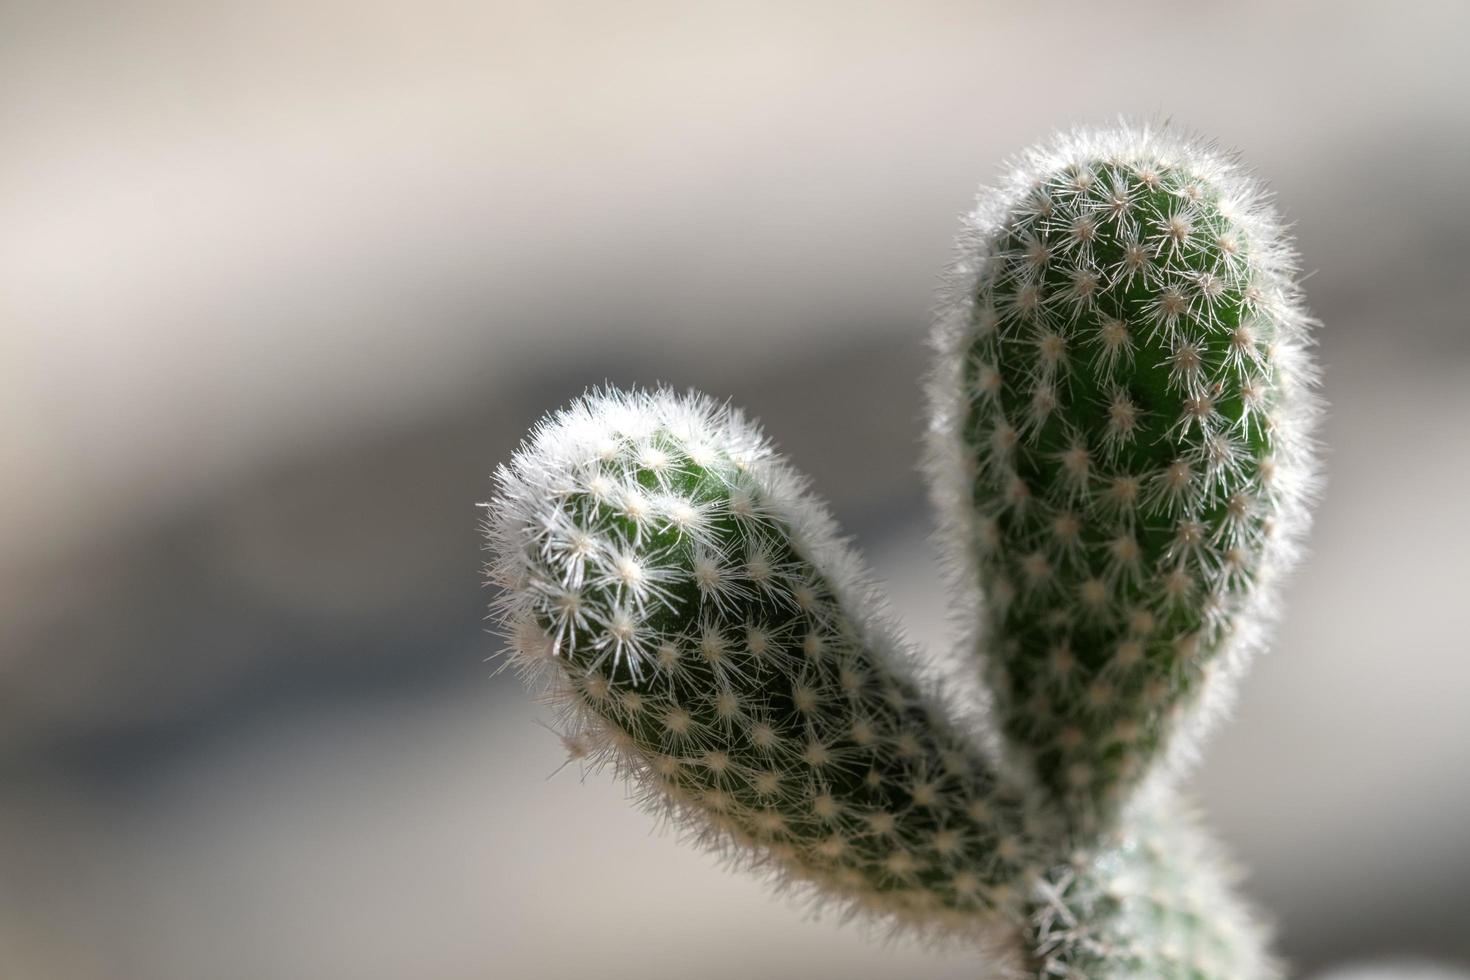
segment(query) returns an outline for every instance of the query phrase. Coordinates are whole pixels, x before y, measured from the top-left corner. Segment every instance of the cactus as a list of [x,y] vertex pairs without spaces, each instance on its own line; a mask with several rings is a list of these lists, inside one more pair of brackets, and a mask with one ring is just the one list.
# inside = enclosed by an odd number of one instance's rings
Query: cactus
[[1306,526],[1315,400],[1291,250],[1256,186],[1229,158],[1172,132],[1129,127],[1072,133],[1027,156],[967,220],[937,322],[928,459],[956,600],[971,619],[964,653],[930,663],[903,642],[862,566],[806,484],[741,413],[691,393],[595,391],[540,424],[498,476],[486,526],[513,663],[557,706],[572,756],[610,765],[640,788],[643,801],[728,858],[831,903],[902,926],[986,943],[1009,976],[1237,978],[1277,976],[1262,926],[1237,897],[1215,847],[1167,783],[1269,623],[1274,581],[1291,562]]

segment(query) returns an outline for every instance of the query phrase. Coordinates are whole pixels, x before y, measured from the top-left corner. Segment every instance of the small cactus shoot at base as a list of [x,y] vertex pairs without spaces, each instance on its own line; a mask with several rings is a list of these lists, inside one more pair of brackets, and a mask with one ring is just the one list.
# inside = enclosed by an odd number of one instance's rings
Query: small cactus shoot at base
[[830,904],[926,934],[961,936],[994,951],[999,976],[1245,980],[1278,976],[1263,927],[1234,894],[1224,860],[1168,785],[1270,625],[1277,581],[1300,549],[1314,473],[1311,430],[1317,407],[1293,252],[1258,185],[1232,158],[1167,128],[1125,127],[1073,132],[1025,155],[966,219],[937,314],[927,464],[965,643],[952,657],[929,663],[903,641],[855,555],[805,482],[741,413],[693,393],[595,391],[540,423],[498,477],[485,525],[512,662],[556,707],[573,757],[609,764],[638,787],[645,803],[720,853]]

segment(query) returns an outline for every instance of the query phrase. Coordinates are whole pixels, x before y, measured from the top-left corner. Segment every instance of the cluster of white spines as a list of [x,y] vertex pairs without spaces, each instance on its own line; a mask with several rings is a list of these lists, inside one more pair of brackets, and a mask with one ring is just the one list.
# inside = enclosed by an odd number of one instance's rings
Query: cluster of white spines
[[985,591],[986,619],[978,631],[1001,729],[1021,762],[1084,829],[1116,811],[1168,741],[1180,713],[1203,696],[1219,700],[1228,685],[1204,683],[1216,664],[1231,672],[1260,636],[1272,590],[1263,587],[1289,563],[1306,525],[1305,497],[1311,485],[1309,427],[1315,408],[1304,349],[1307,319],[1291,277],[1293,256],[1256,185],[1230,160],[1171,133],[1128,129],[1073,134],[1027,156],[969,219],[937,333],[940,358],[931,391],[935,412],[930,467],[961,589]]
[[915,678],[910,654],[872,614],[852,557],[838,543],[824,514],[751,425],[707,400],[661,392],[591,395],[543,424],[499,476],[500,489],[490,528],[498,558],[492,577],[505,588],[502,613],[512,625],[516,664],[543,677],[564,712],[573,751],[611,760],[642,784],[651,803],[670,808],[685,825],[743,861],[771,867],[784,877],[819,885],[830,895],[900,919],[975,929],[986,910],[1014,912],[1027,898],[1025,881],[1035,870],[1034,836],[1019,800],[1001,790],[982,758]]

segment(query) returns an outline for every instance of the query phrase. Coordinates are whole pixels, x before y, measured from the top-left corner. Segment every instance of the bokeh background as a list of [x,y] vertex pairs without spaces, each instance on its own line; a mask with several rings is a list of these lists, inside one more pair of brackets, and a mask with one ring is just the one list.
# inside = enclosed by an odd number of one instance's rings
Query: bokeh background
[[665,381],[731,397],[762,419],[856,534],[923,643],[946,643],[916,461],[927,306],[959,215],[1006,155],[1058,127],[1127,113],[1167,117],[1220,138],[1266,174],[1299,235],[1331,404],[1328,493],[1283,626],[1192,782],[1301,974],[1362,958],[1401,956],[1470,964],[1470,647],[1464,622],[1470,537],[1470,7],[1463,3],[735,3],[269,0],[254,3],[2,0],[0,21],[0,977],[28,979],[969,977],[977,963],[962,951],[933,953],[819,920],[658,833],[603,774],[580,778],[513,676],[493,674],[474,506],[528,424],[591,384]]

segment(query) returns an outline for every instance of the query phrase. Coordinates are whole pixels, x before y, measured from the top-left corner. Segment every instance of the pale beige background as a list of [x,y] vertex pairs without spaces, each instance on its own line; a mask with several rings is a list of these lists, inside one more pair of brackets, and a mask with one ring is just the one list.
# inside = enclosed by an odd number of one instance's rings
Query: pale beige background
[[970,977],[974,959],[883,944],[803,913],[651,830],[605,778],[559,773],[557,745],[510,676],[490,678],[473,504],[526,425],[590,383],[665,380],[733,397],[760,416],[859,536],[924,643],[946,643],[915,474],[926,307],[959,213],[1004,155],[1064,124],[1128,113],[1170,116],[1236,147],[1267,176],[1299,231],[1331,398],[1329,492],[1281,634],[1193,781],[1221,834],[1252,872],[1248,890],[1280,917],[1283,948],[1305,971],[1359,956],[1409,954],[1470,963],[1470,648],[1463,625],[1470,432],[1470,118],[1466,4],[748,4],[351,2],[0,3],[0,926],[0,977],[41,978]]

